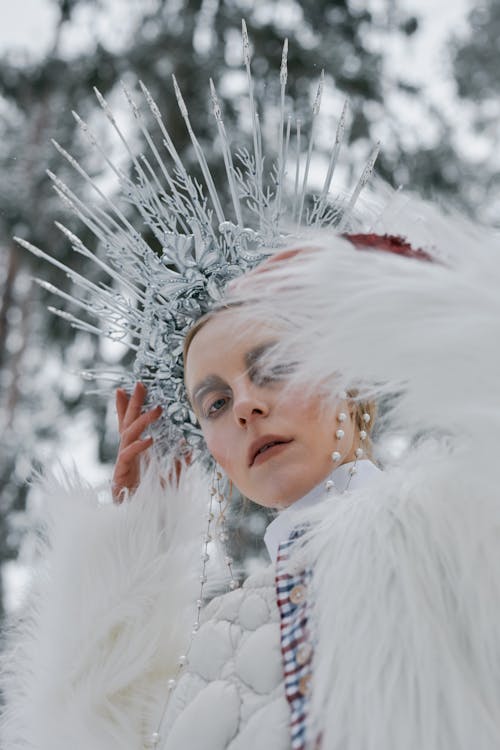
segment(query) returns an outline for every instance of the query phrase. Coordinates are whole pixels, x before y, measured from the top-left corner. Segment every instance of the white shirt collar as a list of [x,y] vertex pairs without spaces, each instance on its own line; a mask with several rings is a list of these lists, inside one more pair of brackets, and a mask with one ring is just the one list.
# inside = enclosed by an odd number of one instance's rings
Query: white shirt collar
[[[314,506],[324,498],[326,494],[325,483],[326,479],[304,496],[279,513],[277,517],[269,524],[264,535],[264,539],[271,561],[276,562],[279,544],[289,537],[296,524],[296,514],[304,508]],[[348,486],[350,491],[356,489],[370,481],[381,470],[369,459],[358,460],[356,473],[350,477],[349,470],[354,462],[347,463],[335,468],[328,478],[334,483],[333,491],[342,494]]]

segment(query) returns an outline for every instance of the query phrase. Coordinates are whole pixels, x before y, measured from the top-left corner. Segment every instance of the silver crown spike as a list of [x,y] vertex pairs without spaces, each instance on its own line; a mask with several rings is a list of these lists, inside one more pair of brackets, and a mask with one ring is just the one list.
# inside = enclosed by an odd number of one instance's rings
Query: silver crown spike
[[95,95],[98,101],[99,105],[100,105],[109,121],[115,126],[116,126],[112,112],[105,98],[96,86],[94,86],[93,89]]
[[243,221],[240,202],[235,177],[235,173],[229,141],[222,116],[222,111],[213,80],[210,78],[210,89],[214,115],[215,116],[221,142],[226,172],[228,179],[229,187],[238,225],[239,227],[243,228]]
[[71,114],[78,125],[82,131],[89,140],[94,147],[98,147],[98,143],[97,139],[86,122],[80,117],[76,111],[72,110]]
[[130,91],[123,80],[120,82],[121,88],[129,106],[136,120],[141,121],[143,120],[142,115],[139,108],[135,102],[132,95]]
[[342,145],[344,139],[347,113],[349,104],[348,100],[345,100],[340,118],[337,126],[334,143],[332,148],[327,172],[323,186],[313,218],[315,217],[315,226],[322,224],[326,200],[328,195]]
[[252,132],[254,149],[255,171],[258,205],[258,209],[260,229],[263,229],[264,221],[262,166],[262,158],[261,141],[260,124],[256,108],[254,93],[254,83],[251,68],[250,46],[246,24],[242,19],[243,57],[247,75],[248,90],[251,116],[252,120]]
[[319,114],[321,106],[322,97],[324,86],[324,80],[325,74],[323,69],[320,75],[317,91],[313,105],[312,111],[313,113],[313,117],[315,117]]
[[120,210],[101,190],[76,160],[61,146],[54,140],[52,138],[52,143],[59,152],[82,177],[111,209],[114,214],[118,217],[132,237],[138,239],[142,239],[139,234]]
[[[109,107],[96,88],[96,94],[99,100],[103,105],[109,120],[125,147],[140,179],[143,185],[148,185],[149,181],[144,171],[142,164],[132,152]],[[132,95],[122,81],[122,88],[123,92],[135,118],[138,122],[142,132],[146,139],[148,145],[152,146],[152,140],[142,120],[142,117],[138,108],[134,101]],[[138,200],[136,203],[138,209],[146,223],[152,230],[160,242],[162,241],[162,235],[158,234],[156,224],[149,222],[149,218],[147,210],[144,205],[145,201]],[[103,157],[117,175],[122,183],[132,191],[132,186],[130,180],[118,170],[116,170],[103,149],[99,148]],[[177,197],[178,204],[180,204],[175,184],[170,178],[164,165],[161,159],[158,159],[172,191]],[[155,203],[155,213],[159,211],[158,215],[161,217],[163,213],[161,205],[152,191],[149,197],[152,202]],[[182,214],[182,208],[178,214],[179,218]],[[156,156],[159,156],[155,148],[154,152]]]
[[[160,169],[167,183],[168,187],[171,192],[172,199],[166,194],[149,162],[143,154],[140,159],[144,165],[155,185],[158,195],[161,195],[167,206],[170,199],[173,201],[175,213],[172,230],[174,230],[177,222],[185,233],[188,233],[188,228],[184,221],[183,214],[185,208],[183,199],[181,197],[174,180],[172,178],[145,124],[141,112],[135,104],[123,83],[123,90],[128,101],[134,109],[134,115],[136,119],[156,162]],[[148,96],[150,98],[149,92],[143,86],[143,92],[147,92],[146,99],[149,105]],[[150,104],[151,110],[154,116],[157,109],[156,104],[151,108]],[[171,223],[173,217],[167,216],[167,221]],[[160,210],[159,215],[163,215],[165,212]]]
[[102,297],[108,292],[94,284],[74,270],[59,261],[55,258],[49,255],[37,247],[22,238],[14,237],[14,240],[32,254],[46,261],[63,272],[74,282],[80,286]]
[[296,159],[295,174],[294,195],[292,216],[294,223],[297,219],[298,190],[299,188],[300,164],[301,154],[301,126],[302,124],[300,118],[297,118],[296,123]]
[[347,207],[343,213],[338,229],[339,233],[343,231],[352,215],[352,211],[357,201],[362,190],[366,185],[373,172],[374,166],[380,150],[380,142],[377,142],[373,148],[369,156],[362,173],[348,203]]
[[288,49],[288,39],[285,39],[283,46],[280,73],[280,120],[278,141],[278,159],[276,185],[275,206],[275,212],[274,219],[276,228],[280,220],[283,190],[284,188],[283,184],[285,173],[287,148],[285,149],[284,144],[285,98],[288,73],[287,63]]
[[172,75],[175,93],[182,116],[186,124],[191,141],[194,147],[197,158],[203,174],[204,179],[217,215],[219,223],[225,222],[225,218],[218,194],[205,157],[198,140],[192,128],[189,117],[188,110],[186,106],[176,79],[174,75]]
[[300,224],[302,217],[305,199],[308,183],[309,173],[311,160],[314,144],[316,119],[320,111],[322,96],[324,85],[324,71],[322,69],[315,98],[312,109],[312,119],[311,130],[309,138],[309,144],[302,184],[298,216],[298,223]]
[[[160,111],[153,99],[149,91],[141,80],[139,83],[148,105],[162,133],[164,146],[173,160],[178,171],[184,187],[189,197],[189,206],[186,204],[188,210],[204,228],[206,234],[211,236],[214,241],[217,242],[217,237],[210,222],[207,218],[206,211],[200,199],[199,193],[194,184],[193,180],[187,172],[167,129]],[[162,163],[160,156],[158,161]]]
[[286,87],[288,74],[287,60],[288,56],[288,38],[285,38],[283,45],[282,53],[282,57],[280,71],[280,82],[282,90]]
[[139,234],[131,236],[127,231],[125,234],[123,228],[110,216],[97,207],[92,211],[63,183],[56,177],[52,173],[48,172],[49,177],[54,180],[56,192],[63,198],[67,200],[72,210],[81,220],[94,234],[105,245],[111,241],[116,243],[117,237],[123,236],[123,246],[137,249],[143,241]]
[[242,19],[242,36],[243,58],[245,66],[250,66],[251,55],[250,54],[250,43],[246,23],[244,19]]
[[[94,315],[97,313],[102,314],[109,314],[109,310],[103,304],[97,311],[95,306],[84,302],[67,293],[42,279],[34,277],[33,280],[36,284],[52,294],[84,310],[89,314]],[[123,310],[117,310],[122,317],[126,309],[123,306]],[[124,334],[130,336],[128,329],[124,329]],[[130,349],[137,349],[131,343],[130,345]],[[125,343],[129,346],[129,342]]]
[[68,312],[52,306],[48,306],[48,311],[70,323],[71,327],[100,336],[104,336],[107,338],[106,332],[102,329],[92,325],[75,317],[75,316]]
[[56,221],[55,225],[71,242],[74,250],[83,256],[90,259],[99,267],[103,270],[111,277],[123,284],[137,299],[142,299],[143,296],[138,289],[127,281],[124,281],[120,275],[107,263],[106,263],[94,253],[87,248],[80,239],[69,230],[62,224]]

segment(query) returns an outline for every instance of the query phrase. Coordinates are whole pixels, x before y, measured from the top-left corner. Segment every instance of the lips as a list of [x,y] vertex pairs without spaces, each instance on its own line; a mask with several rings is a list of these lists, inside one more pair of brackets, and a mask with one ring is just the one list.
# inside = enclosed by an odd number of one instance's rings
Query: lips
[[290,443],[292,439],[277,435],[265,435],[253,442],[250,447],[248,456],[249,460],[249,468],[253,465],[258,455],[259,455],[275,445],[286,444]]

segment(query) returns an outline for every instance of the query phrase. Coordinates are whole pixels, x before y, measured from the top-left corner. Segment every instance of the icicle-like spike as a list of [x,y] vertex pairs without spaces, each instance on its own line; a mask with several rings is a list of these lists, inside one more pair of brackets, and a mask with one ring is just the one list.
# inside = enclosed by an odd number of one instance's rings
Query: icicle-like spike
[[88,125],[80,116],[74,109],[71,112],[73,118],[78,125],[82,131],[93,145],[97,145],[96,139],[93,133],[90,129]]
[[107,101],[98,88],[94,85],[93,90],[99,104],[112,124],[116,125],[113,114],[109,106]]
[[138,351],[138,347],[123,340],[126,333],[109,330],[100,328],[80,319],[68,312],[52,306],[48,306],[48,311],[70,323],[73,328],[99,336],[113,341],[122,343],[134,351]]
[[[147,184],[147,180],[140,163],[135,155],[130,148],[127,141],[117,123],[107,103],[103,100],[105,113],[124,146],[134,166],[139,179],[143,179],[145,184]],[[140,121],[139,111],[134,103],[131,95],[125,85],[122,82],[122,90],[133,113],[136,120]],[[139,200],[136,205],[144,219],[145,217],[142,204]],[[121,182],[124,186],[130,185],[130,180],[123,175]],[[102,154],[107,163],[109,163],[106,153],[100,148]],[[93,89],[96,91],[96,97],[98,94],[97,89]],[[142,128],[143,132],[146,128]]]
[[368,158],[364,168],[356,186],[353,191],[347,206],[342,215],[342,218],[339,224],[338,231],[340,232],[344,230],[351,216],[358,198],[363,188],[365,187],[373,172],[374,166],[380,150],[380,142],[377,142],[373,148]]
[[321,224],[326,202],[342,145],[344,139],[347,113],[349,104],[347,98],[344,103],[339,121],[337,126],[334,143],[332,147],[327,172],[316,210],[314,215],[311,219],[311,224],[314,218],[316,227]]
[[286,157],[284,146],[285,97],[288,72],[287,64],[288,48],[288,39],[285,39],[283,46],[280,73],[280,119],[278,141],[278,160],[275,201],[274,223],[277,230],[281,213],[282,198],[284,186],[283,184],[285,171]]
[[225,222],[224,213],[218,195],[217,190],[213,181],[205,156],[191,125],[187,108],[185,104],[178,84],[174,75],[172,77],[176,96],[182,116],[186,124],[191,141],[194,147],[198,162],[202,170],[203,176],[213,204],[219,223]]
[[[145,124],[141,112],[133,100],[131,95],[126,86],[122,84],[123,90],[128,102],[134,110],[134,115],[153,155],[165,179],[172,194],[174,203],[176,207],[176,219],[184,232],[188,232],[188,228],[183,219],[182,215],[186,208],[186,202],[182,199],[172,178]],[[140,158],[145,165],[159,192],[166,196],[158,181],[151,166],[143,154]],[[159,115],[159,111],[156,105],[152,100],[149,93],[142,83],[141,86],[143,92],[154,116]],[[151,101],[148,101],[148,96]]]
[[15,241],[35,256],[44,260],[65,273],[74,283],[99,295],[108,294],[101,288],[94,284],[74,270],[46,253],[36,246],[20,237],[14,237]]
[[250,46],[246,24],[242,19],[242,33],[243,55],[247,76],[248,89],[252,124],[252,131],[254,150],[256,191],[258,198],[258,209],[260,229],[262,230],[264,226],[263,185],[261,140],[260,125],[255,102],[254,91],[254,83],[251,68],[251,63]]
[[185,120],[189,120],[188,110],[186,105],[176,78],[174,74],[172,74],[172,82],[173,80],[174,91],[177,101],[181,115]]
[[[116,235],[123,237],[124,247],[130,247],[133,253],[140,245],[144,245],[142,255],[147,247],[144,243],[140,235],[130,237],[130,233],[125,233],[122,227],[111,217],[106,213],[97,207],[92,211],[81,201],[74,194],[65,184],[49,171],[48,175],[54,182],[56,191],[61,198],[67,201],[71,209],[103,244],[112,243],[116,244]],[[100,214],[111,223],[111,229],[99,219]],[[137,244],[130,243],[137,238]]]
[[[15,241],[36,256],[47,261],[65,273],[73,282],[76,285],[90,294],[92,299],[109,311],[115,310],[119,316],[130,321],[130,309],[116,301],[116,294],[111,292],[103,287],[96,285],[70,268],[48,255],[38,248],[25,240],[16,236]],[[80,306],[84,303],[75,296],[67,295],[67,299]],[[50,288],[46,287],[50,292],[62,295],[56,291],[57,287]],[[132,330],[128,326],[128,331],[132,336]],[[95,314],[95,309],[91,314]]]
[[[99,315],[110,314],[115,310],[114,314],[118,315],[123,321],[123,331],[128,335],[134,337],[134,334],[126,324],[124,316],[125,310],[124,306],[115,305],[115,308],[111,309],[105,304],[100,307],[95,307],[98,300],[92,299],[93,305],[68,294],[52,284],[34,276],[33,282],[50,293],[84,310],[88,313],[94,316]],[[137,334],[135,336],[137,339]]]
[[315,137],[316,119],[320,111],[322,96],[324,85],[324,71],[322,69],[317,90],[312,109],[312,117],[311,130],[309,138],[309,144],[303,178],[301,193],[298,216],[298,223],[300,224],[302,217],[309,176],[310,166],[314,144]]
[[92,179],[76,160],[61,146],[54,140],[52,140],[53,145],[58,151],[83,178],[92,188],[106,204],[110,207],[114,214],[118,217],[132,237],[136,239],[142,239],[139,234],[120,210],[109,197],[105,195]]
[[133,98],[132,94],[128,88],[123,80],[121,79],[120,84],[122,91],[133,114],[136,120],[142,122],[142,115],[139,108],[135,102]]
[[145,205],[141,207],[141,214],[144,218],[145,224],[151,228],[155,236],[161,244],[163,244],[164,234],[170,232],[175,232],[179,227],[185,234],[189,233],[188,226],[184,221],[182,215],[178,215],[177,207],[174,200],[165,191],[147,158],[142,154],[140,160],[143,166],[143,173],[149,182],[148,198],[144,200]]
[[282,57],[280,71],[280,84],[282,88],[285,88],[287,83],[288,71],[287,63],[288,61],[288,38],[285,38],[283,45],[282,53]]
[[251,61],[250,48],[250,43],[246,23],[244,19],[242,19],[242,36],[243,58],[245,66],[249,66]]
[[296,221],[297,214],[298,196],[298,191],[300,171],[301,143],[301,122],[300,118],[297,118],[296,123],[296,164],[295,173],[294,194],[292,216],[294,221]]
[[120,182],[126,182],[127,178],[123,171],[114,165],[107,155],[106,151],[101,146],[97,138],[87,123],[79,116],[77,112],[73,111],[72,112],[73,117],[94,148],[98,150],[108,165],[116,175]]
[[137,299],[142,299],[143,297],[138,289],[125,279],[110,266],[99,258],[96,254],[91,251],[84,245],[82,241],[61,223],[56,221],[55,225],[71,242],[75,251],[87,258],[91,259],[94,264],[103,270],[111,277],[123,284],[130,292],[134,294]]
[[324,79],[325,75],[324,68],[321,72],[317,90],[312,110],[314,118],[318,115],[320,111],[323,91],[324,87]]
[[[207,218],[205,209],[200,201],[199,196],[192,179],[189,175],[175,147],[166,127],[161,114],[153,98],[144,83],[141,80],[139,83],[145,97],[147,103],[163,135],[165,148],[173,160],[184,183],[185,188],[188,193],[192,206],[200,224],[213,239],[217,244],[217,237],[211,223]],[[159,164],[163,163],[158,154]]]
[[222,115],[222,111],[215,86],[212,78],[210,78],[210,90],[213,109],[221,142],[225,167],[234,209],[237,221],[239,227],[243,228],[243,221],[240,202],[235,177],[235,171],[229,142]]
[[212,109],[217,122],[222,122],[222,115],[220,103],[217,94],[215,86],[212,78],[209,79],[210,92],[212,104]]

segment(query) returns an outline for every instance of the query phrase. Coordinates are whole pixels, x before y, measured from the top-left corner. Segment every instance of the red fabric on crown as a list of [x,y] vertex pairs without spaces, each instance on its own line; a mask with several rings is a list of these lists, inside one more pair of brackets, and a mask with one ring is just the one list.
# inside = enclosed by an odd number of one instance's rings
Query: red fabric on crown
[[414,249],[405,238],[396,235],[362,234],[353,234],[345,233],[342,236],[353,244],[356,249],[368,249],[379,250],[389,252],[406,257],[433,262],[434,260],[430,254],[420,248]]

